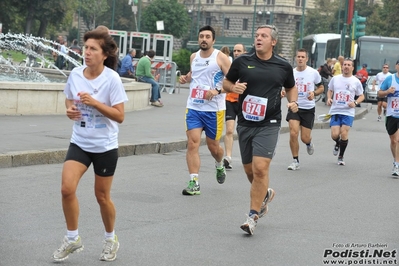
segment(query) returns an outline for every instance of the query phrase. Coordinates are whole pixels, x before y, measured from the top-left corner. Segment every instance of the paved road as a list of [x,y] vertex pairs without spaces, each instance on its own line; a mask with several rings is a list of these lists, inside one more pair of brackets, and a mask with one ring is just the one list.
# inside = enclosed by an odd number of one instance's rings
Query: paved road
[[[64,115],[44,115],[42,116],[0,116],[0,168],[6,167],[54,163],[59,163],[63,161],[69,142],[72,130],[72,122]],[[165,105],[163,108],[151,107],[143,110],[126,113],[125,120],[120,126],[119,142],[121,156],[127,156],[135,154],[141,154],[162,153],[185,148],[186,142],[184,119],[185,108],[189,90],[183,87],[179,93],[172,94],[162,93],[162,99]],[[370,109],[370,105],[364,103],[361,108],[356,108],[357,114],[360,118]],[[328,113],[329,108],[319,101],[316,114]],[[287,121],[282,122],[282,132],[287,132]],[[316,129],[327,125],[325,124],[317,123]],[[285,119],[286,108],[283,108],[283,116]]]
[[[193,197],[182,196],[181,191],[188,179],[184,149],[170,152],[123,157],[119,160],[112,195],[117,208],[116,232],[121,242],[121,247],[114,265],[199,265],[237,265],[306,266],[327,265],[322,255],[330,250],[337,256],[343,252],[369,250],[368,255],[380,250],[388,252],[385,260],[393,259],[389,265],[398,265],[397,254],[393,253],[399,249],[399,192],[399,180],[390,176],[392,157],[389,150],[389,141],[382,123],[376,121],[376,112],[374,108],[362,119],[356,120],[350,132],[349,143],[345,158],[347,166],[338,166],[332,152],[332,143],[329,129],[317,129],[313,131],[316,152],[311,156],[307,155],[303,144],[300,148],[301,170],[293,171],[285,170],[291,160],[288,143],[288,134],[281,134],[276,155],[271,165],[270,184],[276,191],[276,196],[270,206],[269,214],[260,220],[254,236],[248,236],[238,227],[244,221],[249,205],[249,187],[239,160],[237,141],[234,145],[233,171],[229,171],[225,184],[220,185],[215,181],[213,162],[205,146],[200,147],[202,162],[200,175],[201,195]],[[0,246],[1,254],[0,265],[52,265],[51,254],[59,246],[65,230],[59,191],[62,164],[39,165],[5,168],[0,170]],[[80,225],[79,230],[85,245],[85,251],[72,255],[63,265],[105,265],[98,261],[103,231],[98,208],[93,193],[93,174],[90,168],[81,181],[78,191],[81,208]],[[166,108],[151,111],[162,113],[167,112]],[[379,265],[375,263],[359,264],[360,257],[356,265]]]

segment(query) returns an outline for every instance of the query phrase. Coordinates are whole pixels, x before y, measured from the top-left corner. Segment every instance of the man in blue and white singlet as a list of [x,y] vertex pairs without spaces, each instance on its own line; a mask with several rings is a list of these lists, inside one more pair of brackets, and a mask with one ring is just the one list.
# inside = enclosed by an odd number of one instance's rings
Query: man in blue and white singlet
[[382,84],[380,84],[380,89],[378,92],[378,98],[388,97],[387,98],[386,120],[385,124],[387,132],[390,138],[390,147],[392,155],[394,160],[392,172],[392,176],[399,176],[399,129],[399,66],[399,59],[395,66],[397,73],[387,76]]
[[226,177],[226,172],[223,163],[223,159],[224,151],[220,144],[220,139],[222,136],[225,111],[226,107],[225,100],[225,93],[222,94],[222,82],[226,73],[229,70],[231,63],[228,57],[213,47],[215,40],[215,30],[210,26],[204,26],[199,31],[198,36],[199,50],[190,56],[190,63],[191,69],[189,73],[180,77],[180,83],[183,84],[190,82],[190,91],[187,102],[185,119],[186,123],[186,133],[188,141],[186,159],[190,176],[190,180],[188,186],[182,192],[183,195],[200,195],[200,188],[198,180],[200,165],[199,147],[201,142],[201,137],[202,131],[205,131],[207,147],[215,160],[217,183],[223,184]]

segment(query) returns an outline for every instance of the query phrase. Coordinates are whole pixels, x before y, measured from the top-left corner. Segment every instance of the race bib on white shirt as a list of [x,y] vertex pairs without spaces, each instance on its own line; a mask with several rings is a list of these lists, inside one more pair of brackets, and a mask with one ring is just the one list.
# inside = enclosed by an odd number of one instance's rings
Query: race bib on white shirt
[[302,97],[307,98],[309,93],[309,89],[307,85],[308,84],[296,84],[298,92],[298,97]]
[[391,100],[390,105],[392,112],[394,116],[398,116],[399,114],[399,97],[396,96],[398,93],[393,94],[397,97],[391,97]]
[[350,99],[350,92],[348,91],[339,91],[339,92],[335,94],[335,101],[337,105],[347,105],[349,103]]
[[192,103],[195,104],[199,105],[208,103],[209,102],[205,97],[208,90],[210,90],[210,86],[204,85],[198,85],[191,90],[191,93],[190,98]]
[[75,122],[78,126],[92,129],[105,128],[106,124],[103,118],[103,115],[94,115],[94,112],[95,108],[82,103],[80,100],[74,100],[74,102],[76,106],[81,113],[81,119]]
[[247,95],[244,100],[242,106],[242,112],[245,119],[249,121],[260,122],[258,121],[263,121],[266,115],[267,105],[268,99],[266,98],[259,97],[257,96]]

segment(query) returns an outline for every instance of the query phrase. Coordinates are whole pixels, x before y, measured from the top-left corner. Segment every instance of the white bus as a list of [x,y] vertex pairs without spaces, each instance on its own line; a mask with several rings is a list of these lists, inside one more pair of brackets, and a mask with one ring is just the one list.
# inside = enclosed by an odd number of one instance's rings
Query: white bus
[[[306,49],[310,58],[307,64],[312,67],[316,69],[325,63],[326,57],[326,49],[327,41],[331,39],[338,39],[342,36],[340,34],[326,33],[316,34],[309,35],[304,37],[302,41],[302,48]],[[297,50],[300,46],[300,38],[297,41]]]
[[369,73],[369,76],[374,75],[381,71],[383,64],[389,64],[389,71],[394,74],[396,71],[395,67],[396,63],[399,58],[399,38],[376,36],[361,36],[357,41],[354,48],[355,72],[360,69],[363,64],[368,64],[367,69]]

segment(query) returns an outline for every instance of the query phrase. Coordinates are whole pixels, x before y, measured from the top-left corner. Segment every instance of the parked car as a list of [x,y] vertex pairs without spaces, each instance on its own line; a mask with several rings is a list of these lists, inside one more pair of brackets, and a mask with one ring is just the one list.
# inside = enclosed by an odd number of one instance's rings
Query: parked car
[[376,76],[369,76],[369,77],[366,83],[366,86],[364,94],[365,98],[365,101],[370,102],[377,102],[377,93],[379,89],[379,86],[378,81],[375,86],[375,90],[372,90],[372,86],[374,79],[375,81]]

